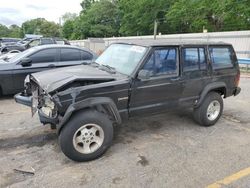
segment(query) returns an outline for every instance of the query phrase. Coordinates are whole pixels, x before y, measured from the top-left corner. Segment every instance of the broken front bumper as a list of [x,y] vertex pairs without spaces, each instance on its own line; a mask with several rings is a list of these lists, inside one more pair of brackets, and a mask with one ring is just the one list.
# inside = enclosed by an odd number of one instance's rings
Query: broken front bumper
[[[22,104],[26,106],[28,106],[32,108],[32,96],[26,96],[22,94],[24,93],[19,93],[14,96],[14,98],[17,103]],[[38,109],[38,113],[40,121],[43,124],[52,124],[54,125],[58,123],[58,119],[57,117],[53,118],[54,117],[48,117],[47,115],[42,112],[42,110]]]

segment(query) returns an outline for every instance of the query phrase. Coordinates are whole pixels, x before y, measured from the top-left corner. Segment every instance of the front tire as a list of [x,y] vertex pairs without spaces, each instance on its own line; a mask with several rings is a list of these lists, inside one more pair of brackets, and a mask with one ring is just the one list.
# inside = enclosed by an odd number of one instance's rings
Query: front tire
[[211,126],[215,124],[219,119],[220,118],[223,111],[223,100],[220,94],[216,92],[209,92],[200,106],[196,108],[194,108],[194,118],[196,122],[203,126]]
[[106,115],[102,113],[92,110],[88,110],[86,111],[80,111],[73,115],[71,118],[61,131],[59,137],[59,143],[64,154],[69,158],[75,161],[81,162],[93,160],[99,157],[109,148],[112,143],[113,137],[113,127],[112,123]]

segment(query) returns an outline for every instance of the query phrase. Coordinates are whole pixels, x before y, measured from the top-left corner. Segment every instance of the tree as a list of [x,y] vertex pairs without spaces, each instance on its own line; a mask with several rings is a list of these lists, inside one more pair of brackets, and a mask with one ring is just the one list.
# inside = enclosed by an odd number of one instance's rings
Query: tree
[[[120,11],[121,17],[121,24],[120,33],[123,35],[146,35],[153,34],[154,26],[154,21],[159,13],[160,12],[167,12],[173,1],[171,0],[136,0],[138,1],[130,0],[120,0],[118,4],[119,4]],[[159,29],[160,31],[165,32],[165,28],[166,24],[162,22]]]
[[72,13],[68,12],[66,13],[63,15],[62,15],[61,19],[62,17],[62,22],[64,23],[69,20],[71,20],[71,21],[76,19],[77,15],[76,13]]
[[69,20],[65,21],[65,22],[62,28],[62,34],[64,38],[70,39],[74,38],[73,31],[74,33],[74,20]]
[[23,23],[21,29],[23,37],[26,34],[38,34],[42,35],[46,37],[56,37],[60,36],[60,26],[57,24],[53,22],[47,21],[46,19],[42,18],[36,18],[38,19],[33,19],[25,22]]
[[4,25],[0,24],[0,37],[7,37],[9,35],[9,31],[8,27],[7,27]]
[[10,26],[9,29],[9,37],[16,38],[20,38],[21,36],[21,28],[18,26],[14,24]]
[[166,19],[172,33],[185,32],[201,32],[204,25],[209,31],[224,31],[239,30],[250,29],[250,5],[249,1],[241,0],[219,0],[221,1],[213,0],[202,0],[204,1],[197,0],[189,1],[181,0],[177,0],[171,7],[169,11],[166,15]]
[[82,8],[82,12],[83,12],[91,7],[91,5],[95,3],[97,0],[83,0],[80,4]]
[[96,37],[109,37],[116,36],[118,35],[119,27],[119,16],[118,7],[113,3],[107,0],[101,0],[91,4],[91,6],[83,12],[80,15],[78,19],[76,19],[74,32],[76,33],[75,38],[79,38]]

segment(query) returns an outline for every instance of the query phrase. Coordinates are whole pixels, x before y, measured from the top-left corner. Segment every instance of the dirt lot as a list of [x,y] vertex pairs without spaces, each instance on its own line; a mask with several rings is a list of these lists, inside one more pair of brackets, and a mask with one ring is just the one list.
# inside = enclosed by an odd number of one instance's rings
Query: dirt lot
[[[211,188],[220,187],[250,187],[250,96],[250,78],[241,78],[242,93],[238,96],[225,99],[224,115],[216,126],[207,128],[201,127],[193,122],[190,110],[163,114],[149,117],[134,119],[116,129],[116,135],[113,145],[103,157],[95,161],[84,163],[73,162],[65,157],[58,146],[56,133],[47,126],[41,126],[37,116],[31,118],[29,108],[16,104],[11,97],[0,98],[0,187],[116,187],[191,187],[189,188],[210,186]],[[22,170],[32,172],[28,174],[15,170]]]

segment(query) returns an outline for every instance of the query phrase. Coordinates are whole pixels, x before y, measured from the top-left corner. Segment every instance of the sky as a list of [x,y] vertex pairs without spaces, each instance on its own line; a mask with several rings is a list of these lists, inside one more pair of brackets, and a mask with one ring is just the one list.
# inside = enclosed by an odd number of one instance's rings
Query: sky
[[9,26],[13,24],[17,24],[17,25],[21,26],[22,23],[28,20],[36,18],[44,18],[49,21],[53,21],[57,23],[59,23],[59,19],[64,13],[68,12],[75,13],[79,13],[81,9],[80,2],[81,4],[82,0],[0,0],[0,24],[3,24]]

